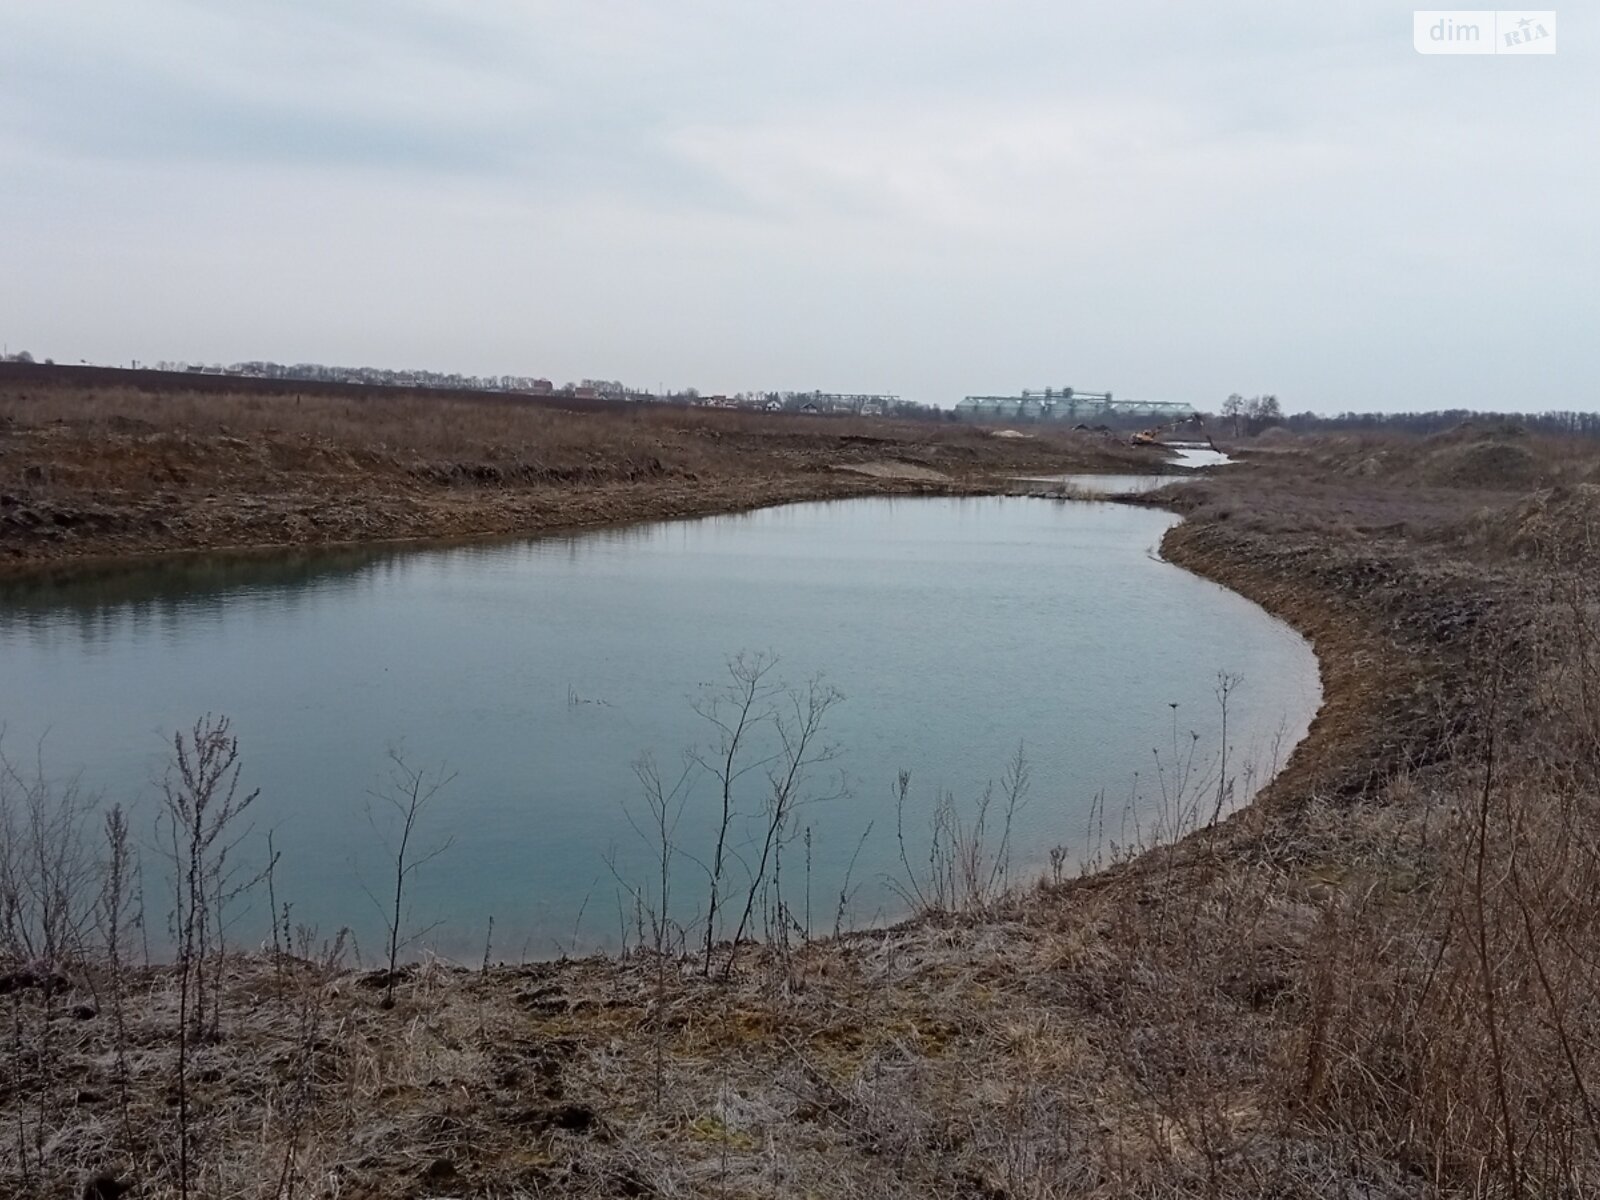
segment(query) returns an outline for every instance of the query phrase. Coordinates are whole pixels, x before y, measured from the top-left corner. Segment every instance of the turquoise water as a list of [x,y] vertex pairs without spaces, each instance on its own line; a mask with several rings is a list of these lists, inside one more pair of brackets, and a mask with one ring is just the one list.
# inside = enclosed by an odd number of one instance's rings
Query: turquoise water
[[[633,762],[648,752],[673,783],[692,749],[716,740],[703,716],[737,653],[776,655],[770,681],[802,686],[819,675],[844,697],[830,712],[823,740],[837,755],[813,771],[783,856],[784,901],[802,924],[808,883],[812,928],[832,927],[836,899],[854,854],[849,922],[861,924],[901,914],[893,784],[900,769],[913,772],[906,826],[917,866],[933,805],[946,792],[964,813],[1022,746],[1032,781],[1011,842],[1018,870],[1041,869],[1057,843],[1079,855],[1153,826],[1175,746],[1214,767],[1219,740],[1218,671],[1242,677],[1228,704],[1229,769],[1241,798],[1302,735],[1320,699],[1316,664],[1305,640],[1242,598],[1159,560],[1153,552],[1172,517],[1126,506],[997,498],[840,501],[522,541],[182,560],[0,587],[0,714],[7,756],[131,807],[146,850],[146,906],[153,931],[165,912],[152,820],[173,734],[207,713],[229,715],[241,746],[243,787],[261,789],[238,861],[261,862],[268,829],[281,856],[275,886],[299,919],[352,928],[370,957],[384,928],[368,891],[381,893],[387,866],[368,809],[394,746],[412,766],[454,774],[420,824],[417,846],[451,845],[412,877],[409,925],[434,927],[422,943],[467,960],[480,956],[491,916],[496,958],[547,957],[566,949],[615,948],[630,920],[624,885],[650,879],[654,852],[633,828],[642,814]],[[706,772],[691,769],[673,839],[674,914],[687,923],[700,911],[718,796]],[[733,880],[759,857],[765,769],[750,770],[735,795]],[[235,936],[248,943],[267,928],[263,896],[236,908]],[[772,726],[761,726],[746,764],[778,752]]]

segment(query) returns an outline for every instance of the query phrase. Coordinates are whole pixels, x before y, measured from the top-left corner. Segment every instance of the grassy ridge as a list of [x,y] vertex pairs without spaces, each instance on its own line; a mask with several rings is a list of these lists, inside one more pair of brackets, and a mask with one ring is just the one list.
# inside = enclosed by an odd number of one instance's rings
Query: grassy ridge
[[613,404],[586,412],[474,395],[419,395],[391,389],[256,393],[0,384],[0,568],[157,551],[524,533],[602,522],[731,510],[786,500],[888,491],[962,491],[979,475],[1047,470],[1151,471],[1161,458],[1098,436],[1045,430],[1038,437],[1006,439],[959,425]]

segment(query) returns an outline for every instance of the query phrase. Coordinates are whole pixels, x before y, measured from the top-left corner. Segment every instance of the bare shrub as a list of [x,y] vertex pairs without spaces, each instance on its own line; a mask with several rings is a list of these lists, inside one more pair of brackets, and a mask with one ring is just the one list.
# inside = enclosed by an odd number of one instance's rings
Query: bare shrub
[[20,1175],[29,1188],[35,1186],[55,1146],[48,1092],[61,1049],[57,1018],[62,997],[71,986],[69,976],[83,974],[89,949],[84,936],[93,919],[98,881],[95,858],[86,845],[84,826],[91,803],[74,782],[56,786],[44,772],[41,753],[33,772],[27,775],[0,754],[0,992],[9,993],[11,1022],[7,1090],[15,1090],[19,1100],[10,1132]]
[[240,878],[228,861],[242,834],[235,826],[259,795],[258,790],[239,795],[240,764],[237,739],[231,735],[227,717],[197,720],[189,736],[175,733],[173,758],[163,785],[163,810],[173,875],[174,903],[172,930],[179,979],[178,1044],[175,1085],[179,1128],[178,1188],[185,1198],[191,1187],[193,1138],[190,1068],[194,1041],[219,1037],[222,1007],[221,975],[225,959],[225,915],[228,904],[254,881]]
[[910,771],[901,770],[895,783],[896,833],[904,876],[890,882],[905,903],[917,913],[978,913],[988,910],[1011,889],[1011,842],[1013,822],[1029,788],[1029,768],[1021,744],[1005,769],[997,787],[991,780],[966,817],[951,792],[940,793],[929,816],[929,837],[925,871],[913,869],[907,848],[905,820],[912,776]]
[[[777,659],[765,653],[741,653],[727,660],[728,681],[694,707],[715,732],[711,743],[686,750],[684,769],[669,788],[648,754],[634,764],[645,809],[639,814],[625,804],[626,818],[658,859],[653,897],[643,885],[623,879],[611,858],[611,870],[633,911],[637,944],[687,950],[686,922],[672,916],[667,880],[673,859],[681,858],[703,870],[706,882],[704,916],[694,919],[700,973],[709,977],[717,945],[725,939],[730,947],[720,973],[727,979],[737,961],[739,943],[758,933],[768,942],[786,942],[796,929],[805,937],[807,909],[797,918],[783,892],[784,852],[804,830],[795,817],[803,806],[844,795],[843,784],[816,791],[815,772],[836,758],[837,748],[825,739],[828,714],[844,697],[815,677],[803,687],[791,687],[774,678]],[[697,774],[712,783],[710,843],[703,851],[678,845],[675,830]],[[804,905],[809,906],[809,843]],[[624,945],[627,940],[627,915],[621,915]],[[743,869],[744,879],[736,882],[735,868]]]
[[83,955],[85,933],[93,918],[98,886],[97,862],[85,843],[84,824],[94,803],[75,782],[57,783],[46,775],[41,754],[29,773],[0,753],[0,956],[19,964],[31,964],[36,972],[51,978]]
[[801,805],[843,796],[842,784],[826,797],[809,793],[812,772],[836,758],[838,748],[824,741],[827,715],[844,698],[837,690],[813,678],[804,689],[789,689],[771,717],[778,745],[766,774],[765,806],[758,816],[759,853],[748,883],[743,907],[723,974],[731,973],[738,949],[749,927],[758,896],[768,905],[766,928],[769,942],[776,935],[786,938],[789,930],[796,924],[782,895],[782,852],[797,832],[793,816]]
[[105,859],[102,866],[102,879],[95,915],[103,938],[104,968],[109,988],[115,1033],[116,1079],[119,1111],[124,1136],[131,1141],[132,1132],[128,1109],[129,1070],[126,1001],[125,994],[126,940],[131,924],[142,924],[143,914],[131,912],[135,851],[131,841],[127,818],[121,806],[115,804],[104,816]]
[[[389,750],[390,773],[385,781],[369,791],[368,820],[385,847],[393,869],[392,899],[387,893],[383,903],[369,890],[367,894],[379,911],[385,924],[387,966],[382,1007],[393,1008],[399,955],[432,928],[408,929],[405,922],[404,895],[408,882],[416,872],[450,848],[454,840],[453,834],[422,850],[413,844],[421,819],[443,789],[456,779],[454,773],[447,773],[443,767],[431,772],[409,766],[399,748]],[[386,813],[386,826],[379,821],[379,811]],[[375,812],[372,800],[380,807]]]
[[626,804],[623,811],[630,824],[657,857],[653,894],[647,898],[641,886],[625,881],[617,870],[614,858],[610,864],[613,875],[632,897],[641,922],[640,936],[643,949],[644,925],[647,921],[655,968],[654,1035],[652,1043],[654,1103],[659,1107],[664,1086],[664,1036],[667,1017],[667,976],[669,955],[685,956],[687,949],[687,930],[672,918],[672,865],[676,850],[676,828],[685,804],[695,763],[687,760],[673,785],[666,785],[653,758],[645,754],[633,764],[646,814],[640,817]]
[[162,786],[164,816],[174,875],[173,931],[177,961],[185,979],[183,1007],[193,1036],[216,1036],[221,1010],[212,1000],[226,955],[226,907],[255,881],[242,876],[230,857],[246,833],[237,823],[259,796],[259,789],[239,795],[240,764],[237,738],[232,736],[227,716],[198,720],[187,738],[180,732],[174,735],[172,760]]
[[750,743],[758,734],[759,727],[773,719],[772,702],[782,689],[769,678],[777,663],[772,655],[740,653],[726,663],[729,682],[709,699],[696,705],[696,712],[716,730],[716,740],[712,747],[692,752],[694,760],[716,780],[720,809],[708,866],[707,903],[703,943],[703,972],[709,975],[714,944],[721,933],[724,879],[727,871],[731,837],[738,814],[736,794],[741,778],[761,770],[771,761],[770,757],[753,757],[748,754]]

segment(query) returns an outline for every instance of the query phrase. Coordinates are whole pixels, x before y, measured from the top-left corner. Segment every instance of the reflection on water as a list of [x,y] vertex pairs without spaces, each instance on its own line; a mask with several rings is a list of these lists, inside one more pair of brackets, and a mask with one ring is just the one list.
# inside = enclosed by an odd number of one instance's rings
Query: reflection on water
[[[652,859],[622,813],[639,792],[631,764],[644,752],[673,773],[712,730],[697,713],[738,650],[776,652],[783,678],[796,685],[820,673],[846,696],[828,728],[846,795],[804,807],[784,872],[799,895],[836,896],[862,834],[852,919],[894,916],[899,863],[890,786],[900,768],[914,771],[909,834],[916,843],[940,794],[973,800],[1022,744],[1033,780],[1013,841],[1035,868],[1058,842],[1082,852],[1095,795],[1154,797],[1155,749],[1189,738],[1208,751],[1217,741],[1216,672],[1245,677],[1229,709],[1230,761],[1267,763],[1302,734],[1318,700],[1316,666],[1304,641],[1242,599],[1152,557],[1170,516],[1111,504],[1049,505],[1018,498],[846,500],[525,541],[174,559],[0,587],[0,722],[10,754],[30,757],[41,738],[46,766],[132,808],[148,843],[154,790],[174,733],[207,712],[229,714],[242,745],[245,787],[262,789],[241,863],[271,829],[282,856],[277,885],[302,917],[376,943],[382,925],[366,893],[384,865],[365,807],[389,746],[402,744],[410,762],[457,772],[434,817],[455,845],[415,880],[414,911],[445,952],[468,953],[494,917],[497,944],[509,957],[617,942],[620,878],[643,879]],[[681,919],[697,910],[713,790],[699,773],[678,826]],[[735,846],[748,862],[756,825],[739,822]],[[1116,799],[1105,836],[1121,837]],[[239,928],[265,924],[260,902]],[[833,793],[840,780],[817,778],[818,795]]]
[[1027,476],[1018,478],[1023,482],[1055,485],[1076,493],[1082,493],[1100,497],[1148,493],[1170,484],[1191,482],[1196,477],[1191,475],[1063,474],[1050,476]]
[[1226,454],[1204,443],[1179,443],[1170,445],[1177,467],[1194,469],[1227,465],[1234,461]]
[[1043,476],[1016,477],[1022,482],[1052,484],[1079,493],[1100,497],[1149,493],[1171,484],[1191,481],[1198,477],[1188,472],[1231,464],[1234,460],[1224,453],[1202,443],[1178,443],[1167,446],[1171,454],[1170,465],[1186,472],[1181,474],[1138,475],[1101,473],[1073,473]]
[[[376,585],[395,586],[417,569],[424,549],[431,563],[469,564],[482,556],[500,557],[525,540],[474,540],[454,545],[390,543],[366,546],[225,552],[154,557],[132,564],[65,567],[19,578],[0,578],[0,618],[7,626],[31,628],[39,636],[66,632],[89,643],[135,633],[176,634],[185,622],[211,619],[226,605],[235,609],[252,605],[290,609],[309,600]],[[647,526],[627,525],[540,539],[541,553],[564,553],[569,562],[579,563],[585,554],[648,537]],[[730,514],[717,520],[738,521],[747,514]]]

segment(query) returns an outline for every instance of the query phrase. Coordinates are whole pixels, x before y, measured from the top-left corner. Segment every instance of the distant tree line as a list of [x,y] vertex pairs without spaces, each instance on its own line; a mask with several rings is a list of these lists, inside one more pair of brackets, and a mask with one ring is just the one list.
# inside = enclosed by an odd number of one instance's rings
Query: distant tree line
[[1276,395],[1259,395],[1248,399],[1235,392],[1226,398],[1221,409],[1222,419],[1231,424],[1233,435],[1238,436],[1241,432],[1252,436],[1269,426],[1281,422],[1283,418],[1281,404]]
[[1476,424],[1503,424],[1557,437],[1600,437],[1600,414],[1570,410],[1545,413],[1484,413],[1466,408],[1447,408],[1427,413],[1342,413],[1337,416],[1320,416],[1316,413],[1302,413],[1290,420],[1290,429],[1378,429],[1401,430],[1410,434],[1437,434],[1470,421]]
[[1524,413],[1448,409],[1390,413],[1362,413],[1353,411],[1335,415],[1327,415],[1305,412],[1282,417],[1279,423],[1296,432],[1400,432],[1425,435],[1454,429],[1466,423],[1487,426],[1513,424],[1529,431],[1559,436],[1600,437],[1600,412],[1572,411],[1550,411],[1539,413]]
[[1236,436],[1253,436],[1274,425],[1297,432],[1396,432],[1424,435],[1448,431],[1467,423],[1486,426],[1513,425],[1535,432],[1558,436],[1600,437],[1600,412],[1568,410],[1522,413],[1453,409],[1397,412],[1285,413],[1278,397],[1269,394],[1247,398],[1235,392],[1224,401],[1217,414],[1202,414]]

